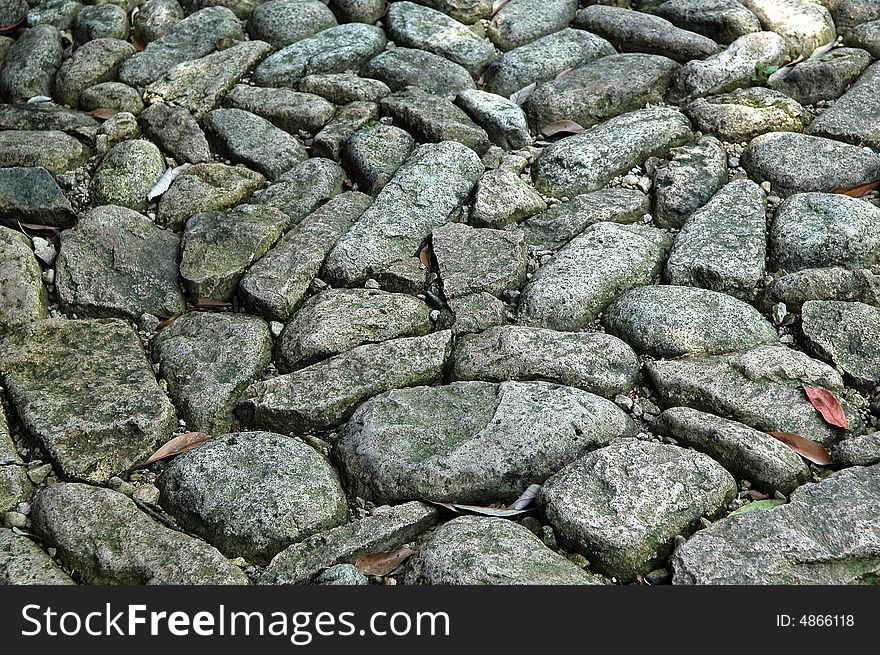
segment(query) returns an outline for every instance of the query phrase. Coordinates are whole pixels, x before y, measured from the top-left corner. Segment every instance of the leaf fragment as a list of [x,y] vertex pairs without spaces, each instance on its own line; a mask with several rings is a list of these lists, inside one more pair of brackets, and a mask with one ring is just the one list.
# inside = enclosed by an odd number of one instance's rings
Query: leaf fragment
[[189,432],[176,436],[167,442],[154,453],[143,465],[148,465],[156,461],[179,454],[193,447],[211,439],[212,436],[203,432]]
[[832,392],[822,387],[804,385],[803,388],[812,406],[820,413],[827,423],[845,429],[849,429],[849,422],[839,401]]
[[407,545],[403,545],[391,551],[370,554],[359,557],[355,563],[356,568],[366,575],[385,576],[390,574],[402,564],[407,559],[416,552]]
[[531,484],[515,502],[510,505],[508,509],[515,510],[522,510],[529,506],[536,497],[541,488],[541,485],[535,484]]
[[563,77],[567,75],[576,69],[575,65],[570,67],[566,68],[559,72],[554,78],[554,80],[558,80]]
[[455,503],[448,503],[429,500],[425,501],[444,508],[458,514],[473,514],[493,517],[508,518],[525,514],[531,511],[531,508],[525,509],[518,509],[498,507],[489,507]]
[[203,298],[198,298],[194,304],[195,307],[201,309],[220,309],[231,308],[232,306],[231,302],[222,301],[211,298],[201,297]]
[[425,245],[419,252],[419,259],[421,264],[424,269],[432,269],[432,249],[430,245]]
[[729,513],[727,517],[754,511],[769,509],[786,503],[785,500],[778,499],[774,499],[758,500],[744,505],[738,509]]
[[159,180],[146,196],[149,202],[163,195],[168,189],[173,181],[192,165],[185,163],[175,168],[168,168]]
[[98,108],[91,111],[87,112],[87,114],[102,120],[106,120],[115,116],[118,112],[117,110],[108,108]]
[[858,185],[850,187],[836,187],[830,192],[857,198],[861,197],[872,191],[877,190],[880,186],[880,178]]
[[522,106],[534,91],[538,85],[533,82],[512,94],[509,99],[517,105]]
[[586,129],[577,122],[569,120],[560,120],[549,123],[541,129],[541,133],[546,136],[553,136],[559,134],[577,134],[582,132]]
[[771,436],[785,444],[797,453],[810,461],[820,465],[827,465],[831,463],[831,457],[828,451],[818,443],[796,434],[785,432],[766,432]]
[[48,96],[42,95],[38,95],[32,97],[27,100],[26,104],[34,104],[46,102],[51,102],[52,98]]
[[509,0],[494,0],[492,7],[492,17],[496,14],[508,4]]

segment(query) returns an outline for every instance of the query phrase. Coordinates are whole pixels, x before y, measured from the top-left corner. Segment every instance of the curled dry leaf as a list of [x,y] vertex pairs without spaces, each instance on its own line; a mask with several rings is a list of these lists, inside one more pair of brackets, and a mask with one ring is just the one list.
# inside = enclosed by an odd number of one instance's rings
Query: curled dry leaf
[[549,123],[541,129],[541,133],[547,137],[559,134],[577,134],[582,132],[586,129],[582,125],[570,120],[560,120]]
[[535,484],[531,484],[515,502],[510,505],[508,509],[515,510],[522,510],[529,506],[536,497],[541,488],[541,485]]
[[222,301],[210,298],[198,298],[194,304],[195,307],[199,309],[220,309],[231,308],[232,306],[231,302]]
[[557,80],[567,75],[576,69],[576,68],[577,67],[573,66],[564,69],[557,74],[553,80]]
[[509,0],[495,0],[492,7],[492,16],[498,13],[502,8],[508,4]]
[[169,325],[175,320],[181,316],[182,316],[184,312],[178,312],[166,319],[159,322],[156,327],[156,331],[160,331]]
[[833,393],[828,390],[821,387],[803,385],[803,388],[812,406],[820,413],[827,423],[845,429],[849,429],[849,422],[839,401]]
[[861,197],[872,191],[877,190],[880,186],[880,178],[858,185],[851,187],[835,187],[831,192],[857,198]]
[[747,493],[750,499],[755,500],[763,500],[769,498],[769,496],[754,489],[750,489]]
[[516,104],[520,106],[524,104],[537,87],[537,84],[533,82],[511,95],[509,99]]
[[416,552],[407,545],[403,545],[391,551],[370,554],[359,557],[355,563],[356,568],[366,575],[385,576],[391,573],[407,559]]
[[92,116],[99,119],[104,120],[111,118],[119,112],[117,110],[108,108],[98,108],[86,113]]
[[828,451],[821,445],[806,438],[796,434],[785,432],[768,432],[768,434],[786,445],[800,455],[810,461],[820,465],[826,465],[831,464],[831,457]]
[[426,269],[432,269],[432,250],[430,245],[425,245],[419,252],[419,259],[422,266]]
[[497,508],[454,503],[449,503],[427,500],[426,502],[445,508],[457,514],[474,514],[493,517],[508,518],[528,513],[531,509]]
[[189,432],[176,436],[167,442],[154,453],[144,464],[147,465],[159,460],[179,454],[187,450],[212,438],[212,436],[202,432]]
[[29,232],[47,234],[55,234],[61,231],[61,227],[48,225],[32,223],[23,223],[19,221],[17,224],[21,231],[26,234]]

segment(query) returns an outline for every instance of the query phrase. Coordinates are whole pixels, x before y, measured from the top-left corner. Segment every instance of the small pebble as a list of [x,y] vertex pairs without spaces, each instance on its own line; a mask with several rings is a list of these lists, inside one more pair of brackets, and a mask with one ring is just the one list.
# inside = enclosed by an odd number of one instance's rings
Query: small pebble
[[283,330],[284,324],[280,322],[276,321],[271,321],[269,324],[269,328],[271,333],[274,338],[278,338]]
[[132,494],[132,498],[137,501],[150,505],[155,505],[159,502],[160,493],[159,489],[153,484],[144,484],[136,488]]
[[785,303],[780,302],[773,306],[772,313],[773,322],[776,326],[780,326],[783,322],[788,312],[787,308]]
[[368,278],[364,283],[364,287],[368,289],[381,289],[379,282],[372,278]]
[[3,519],[3,526],[10,529],[12,528],[25,529],[28,523],[28,517],[22,513],[15,511],[9,511],[4,514]]
[[41,276],[44,282],[48,285],[53,285],[55,280],[55,270],[50,268],[42,272]]
[[47,463],[28,471],[28,477],[35,485],[39,485],[43,483],[52,471],[52,465]]
[[525,516],[521,521],[522,525],[527,528],[537,536],[541,536],[540,535],[542,528],[541,523],[535,518],[531,516]]
[[546,525],[541,527],[541,538],[543,542],[547,547],[555,550],[558,546],[552,526]]
[[628,396],[622,394],[618,394],[614,399],[615,404],[626,412],[632,410],[634,403],[632,399]]

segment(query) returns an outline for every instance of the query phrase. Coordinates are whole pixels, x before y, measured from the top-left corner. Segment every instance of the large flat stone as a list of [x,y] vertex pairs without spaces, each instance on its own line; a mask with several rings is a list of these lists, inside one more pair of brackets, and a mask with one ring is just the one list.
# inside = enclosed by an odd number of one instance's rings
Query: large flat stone
[[847,379],[863,389],[870,390],[880,382],[880,309],[858,302],[826,301],[807,301],[802,307],[802,331],[811,350],[843,371]]
[[807,134],[834,139],[857,145],[866,145],[877,150],[880,146],[880,88],[880,65],[875,63],[865,70],[853,86],[830,107],[820,114],[807,128]]
[[0,222],[14,224],[19,221],[65,227],[71,225],[76,218],[73,208],[58,185],[45,168],[14,167],[12,168],[0,168]]
[[654,179],[654,219],[659,227],[681,228],[692,214],[708,203],[714,194],[724,185],[728,178],[727,155],[722,145],[717,139],[710,137],[703,137],[699,141],[672,149],[669,153],[668,160],[655,170]]
[[0,528],[0,585],[73,585],[76,583],[33,541],[27,537],[14,534],[12,530]]
[[38,262],[34,255],[31,241],[22,233],[0,226],[0,333],[19,326],[47,317],[47,307],[48,295],[41,278],[41,270]]

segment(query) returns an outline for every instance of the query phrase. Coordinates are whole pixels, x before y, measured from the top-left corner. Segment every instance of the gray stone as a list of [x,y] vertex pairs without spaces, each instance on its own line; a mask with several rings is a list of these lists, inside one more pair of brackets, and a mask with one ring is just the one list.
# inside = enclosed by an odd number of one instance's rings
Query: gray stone
[[472,120],[485,130],[493,143],[507,150],[522,148],[531,145],[532,141],[524,112],[517,104],[504,97],[488,92],[475,89],[464,89],[459,92],[456,98],[456,104],[466,111]]
[[871,62],[871,55],[864,50],[856,48],[836,48],[822,55],[801,62],[796,66],[785,68],[789,72],[778,81],[773,81],[769,83],[772,88],[782,92],[804,105],[835,100],[843,94],[852,82],[856,80]]
[[397,47],[385,51],[369,61],[362,71],[364,76],[382,81],[393,91],[403,90],[410,86],[417,86],[430,93],[448,97],[452,97],[461,90],[476,88],[473,79],[465,68],[434,53],[413,48]]
[[450,299],[485,291],[499,297],[507,291],[519,289],[526,282],[527,262],[527,246],[522,235],[512,231],[474,228],[458,223],[451,223],[432,231],[432,249],[437,262],[442,289],[446,298]]
[[379,111],[378,104],[371,102],[353,102],[338,109],[335,115],[320,132],[316,134],[312,142],[312,152],[314,156],[325,157],[336,161],[341,158],[343,147],[351,137],[367,124],[375,122],[378,117]]
[[247,307],[252,311],[270,320],[287,321],[305,296],[312,281],[316,277],[327,254],[339,238],[344,234],[371,203],[371,198],[360,193],[348,192],[334,198],[305,218],[284,235],[264,256],[251,266],[242,278],[239,287],[239,291]]
[[863,23],[880,19],[880,7],[872,0],[826,0],[821,3],[829,9],[838,32],[844,33]]
[[56,72],[62,61],[62,41],[60,31],[52,25],[45,24],[31,27],[10,45],[4,56],[4,65],[0,74],[0,91],[6,101],[17,103],[24,102],[35,96],[52,96]]
[[875,432],[867,434],[845,438],[833,446],[829,452],[835,465],[840,467],[867,466],[880,463],[880,433]]
[[[16,450],[15,445],[9,433],[9,429],[4,411],[0,407],[0,512],[9,512],[17,509],[20,503],[28,501],[33,492],[33,486],[28,475],[28,471]],[[3,565],[0,563],[0,580],[2,584],[2,573]],[[0,562],[2,558],[3,546],[0,544]]]
[[660,270],[672,240],[665,232],[646,226],[621,225],[602,222],[587,228],[564,247],[534,275],[524,289],[520,300],[519,319],[523,324],[575,332],[597,317],[612,300],[630,289],[651,283]]
[[341,153],[342,162],[353,178],[364,191],[373,195],[378,194],[412,153],[416,143],[407,131],[391,125],[378,124],[366,126],[354,133],[343,145]]
[[347,518],[347,502],[335,470],[323,456],[300,439],[266,432],[246,432],[221,435],[177,457],[158,479],[161,505],[183,526],[209,541],[228,557],[240,557],[263,564],[292,543],[343,523]]
[[15,167],[13,168],[0,168],[0,221],[16,225],[18,221],[23,221],[56,226],[67,226],[75,221],[75,214],[69,202],[50,174],[43,168]]
[[0,226],[0,333],[27,323],[47,318],[47,293],[42,281],[40,266],[33,253],[30,239],[22,233]]
[[532,168],[536,186],[542,193],[558,197],[571,196],[600,189],[616,176],[623,174],[649,157],[663,155],[671,148],[690,142],[693,138],[688,120],[680,113],[668,107],[656,107],[631,112],[610,119],[583,133],[564,138],[545,148]]
[[265,175],[270,179],[276,179],[307,158],[308,154],[303,146],[296,138],[274,126],[269,121],[254,114],[240,109],[216,109],[204,115],[203,124],[206,135],[213,148],[237,163],[242,163]]
[[383,114],[391,116],[394,121],[421,141],[426,142],[459,141],[481,155],[485,153],[489,146],[488,134],[449,100],[429,93],[417,87],[410,87],[405,90],[393,93],[379,101]]
[[454,322],[452,326],[453,334],[457,336],[464,334],[483,331],[492,327],[505,324],[507,320],[507,306],[500,300],[487,292],[480,292],[448,300],[448,306],[454,317]]
[[483,166],[476,154],[464,145],[454,142],[447,141],[437,144],[426,144],[419,147],[397,172],[355,224],[337,243],[329,255],[323,269],[329,280],[342,285],[354,285],[362,282],[371,275],[386,268],[395,261],[413,256],[431,231],[455,218],[483,170]]
[[374,514],[321,533],[316,534],[298,543],[293,544],[273,558],[260,581],[264,584],[304,584],[321,569],[329,567],[326,573],[340,565],[351,565],[361,556],[378,552],[387,552],[415,539],[437,521],[437,510],[424,503],[413,501],[396,506],[376,508]]
[[27,13],[29,8],[28,4],[26,0],[4,0],[0,5],[0,25],[4,30],[11,26],[14,26],[25,19]]
[[370,585],[369,578],[358,570],[353,564],[338,564],[328,568],[315,577],[314,584],[320,585],[341,586],[357,586]]
[[363,344],[380,342],[401,337],[422,336],[431,332],[430,308],[421,300],[405,294],[396,294],[374,289],[340,289],[323,292],[307,300],[286,326],[279,339],[276,354],[276,363],[281,371],[295,370],[352,349]]
[[268,365],[271,358],[272,340],[266,323],[255,317],[244,314],[203,312],[190,312],[176,319],[159,333],[153,344],[153,356],[160,365],[161,374],[168,383],[169,392],[189,430],[219,434],[234,428],[233,408],[241,393]]
[[316,133],[332,118],[336,110],[332,104],[319,96],[285,89],[261,88],[238,84],[225,96],[224,106],[245,110],[264,118],[283,130],[294,134],[298,131]]
[[220,105],[221,100],[272,48],[262,41],[248,41],[208,55],[201,58],[183,62],[176,65],[147,87],[145,96],[152,102],[159,101],[176,105],[189,110],[197,120]]
[[290,217],[292,224],[296,224],[322,204],[343,192],[344,183],[347,178],[345,171],[334,161],[317,157],[312,157],[302,162],[280,177],[269,187],[258,196],[257,202],[279,208]]
[[14,167],[43,168],[55,176],[83,165],[93,153],[75,138],[62,132],[52,130],[42,131],[20,130],[8,130],[0,132],[0,168]]
[[34,27],[40,25],[54,26],[60,30],[69,29],[78,13],[82,8],[82,4],[73,0],[43,0],[36,6],[30,9],[27,13],[25,23],[29,27]]
[[424,5],[440,11],[465,24],[470,25],[475,23],[482,19],[487,19],[491,17],[493,12],[493,2],[490,0],[419,0],[418,4]]
[[810,470],[798,454],[780,441],[764,433],[737,422],[685,407],[676,407],[663,411],[654,427],[659,434],[675,439],[681,445],[693,448],[710,456],[739,478],[748,480],[753,486],[770,494],[778,490],[784,494],[789,494],[802,484],[811,480]]
[[380,28],[370,25],[354,23],[341,25],[324,30],[311,37],[298,41],[282,49],[265,59],[254,72],[253,81],[260,86],[285,87],[293,87],[302,78],[308,75],[323,73],[338,73],[353,69],[356,70],[384,49],[387,42],[385,35]]
[[54,96],[60,103],[74,107],[78,106],[81,92],[87,88],[99,83],[113,81],[123,61],[135,53],[135,48],[126,41],[110,38],[99,38],[88,42],[75,49],[73,53],[60,67],[55,78]]
[[822,4],[808,0],[738,0],[758,17],[765,29],[775,32],[784,38],[788,44],[790,53],[794,57],[801,55],[806,58],[818,47],[834,41],[837,35],[831,14]]
[[874,20],[858,26],[846,35],[844,42],[848,45],[864,49],[870,53],[872,57],[876,57],[880,56],[880,20]]
[[178,284],[177,264],[180,245],[180,237],[169,231],[159,229],[147,217],[123,207],[103,206],[83,214],[75,226],[61,234],[61,247],[56,266],[56,285],[62,310],[79,316],[128,318],[136,321],[144,312],[159,317],[168,317],[185,310],[185,300]]
[[567,27],[574,18],[578,7],[578,0],[511,0],[495,13],[487,30],[487,36],[498,49],[505,52],[534,41],[543,36],[549,35]]
[[659,358],[669,358],[698,354],[717,354],[745,350],[756,346],[777,343],[776,329],[751,305],[719,292],[685,286],[658,285],[641,287],[627,292],[612,303],[603,314],[602,321],[606,331],[623,339],[639,353]]
[[6,104],[0,105],[0,130],[33,130],[37,131],[52,130],[61,131],[72,135],[93,138],[99,127],[98,120],[84,113],[57,106],[53,103],[45,103],[19,104]]
[[[337,105],[342,105],[357,101],[368,102],[376,102],[391,92],[390,88],[382,81],[359,76],[353,73],[325,73],[305,76],[301,79],[298,85],[298,91],[318,95]],[[378,57],[369,61],[375,61]]]
[[758,182],[769,181],[775,194],[785,197],[794,193],[813,191],[828,192],[837,187],[852,187],[880,177],[880,157],[859,147],[820,137],[781,132],[763,135],[756,138],[751,142],[742,155],[741,166]]
[[124,8],[115,4],[106,3],[84,6],[76,16],[73,25],[73,34],[77,45],[81,45],[89,41],[101,38],[119,39],[124,40],[129,37],[129,25],[127,12]]
[[391,391],[370,400],[359,407],[342,431],[335,450],[350,494],[383,503],[415,497],[465,503],[513,502],[529,484],[542,482],[560,468],[587,452],[634,430],[631,420],[610,401],[579,389],[538,382],[456,382],[449,385]]
[[173,407],[159,388],[136,333],[122,321],[116,319],[80,321],[51,319],[35,323],[5,337],[0,343],[0,352],[4,360],[3,382],[24,431],[44,449],[63,476],[100,483],[144,461],[177,425]]
[[473,209],[469,217],[471,223],[478,226],[504,228],[508,225],[523,220],[546,210],[547,206],[540,194],[514,172],[504,169],[496,169],[485,172],[478,182],[474,196]]
[[531,247],[540,250],[558,250],[588,227],[599,222],[631,223],[639,221],[650,212],[650,200],[646,195],[638,191],[619,188],[610,188],[576,196],[568,202],[555,204],[546,211],[530,218],[519,225]]
[[855,386],[871,391],[880,381],[880,309],[859,302],[827,301],[807,301],[802,307],[802,331],[808,347],[820,357],[834,363]]
[[696,99],[686,105],[684,110],[696,128],[705,134],[710,134],[724,141],[733,142],[748,141],[759,135],[769,132],[795,132],[802,131],[812,118],[801,105],[781,92],[759,87],[745,89],[737,89],[730,93]]
[[695,211],[704,206],[728,179],[727,156],[722,144],[714,137],[704,137],[695,143],[672,149],[669,153],[669,160],[657,168],[654,175],[654,219],[658,226],[680,228]]
[[271,44],[277,50],[337,25],[336,19],[326,4],[317,0],[273,0],[269,2],[258,3],[248,19],[247,30],[251,37]]
[[[85,89],[79,94],[79,105],[85,112],[103,108],[112,109],[118,112],[127,112],[138,116],[145,108],[139,92],[132,87],[118,82],[103,82]],[[114,5],[100,5],[104,6],[116,6]]]
[[274,430],[285,433],[332,428],[343,423],[361,403],[373,396],[392,389],[436,382],[441,376],[451,343],[451,332],[445,331],[419,337],[406,337],[374,344],[361,345],[349,351],[300,370],[251,385],[238,405],[237,412],[244,425]]
[[74,585],[75,583],[36,543],[27,537],[14,534],[12,530],[0,529],[0,585]]
[[217,550],[204,542],[159,524],[138,509],[132,500],[120,493],[109,489],[74,483],[61,483],[50,486],[36,496],[33,509],[34,527],[58,553],[59,559],[71,570],[76,571],[82,582],[89,584],[248,584],[247,578],[241,570],[223,557]]
[[788,46],[784,39],[773,32],[763,31],[744,35],[732,42],[728,48],[703,60],[693,60],[685,64],[680,71],[676,82],[669,95],[669,101],[677,101],[732,91],[737,88],[750,86],[759,67],[781,66],[788,55]]
[[[330,0],[330,4],[337,10],[343,20],[347,22],[358,22],[370,24],[374,24],[383,16],[386,7],[385,0]],[[484,2],[487,0],[480,0],[479,1]]]
[[160,199],[156,220],[158,224],[170,229],[179,230],[183,228],[187,219],[196,213],[224,210],[239,204],[254,192],[265,185],[265,177],[243,166],[230,166],[218,163],[198,163],[182,173]]
[[722,520],[703,530],[677,549],[672,558],[673,584],[877,584],[877,567],[880,562],[880,465],[868,468],[858,467],[839,472],[819,483],[802,486],[791,495],[789,503],[768,510],[747,512]]
[[756,16],[746,9],[736,0],[667,0],[654,9],[657,14],[683,29],[692,31],[714,39],[719,43],[728,44],[743,35],[760,31],[762,26]]
[[655,568],[671,553],[675,536],[691,534],[699,528],[701,517],[714,518],[724,513],[727,505],[736,495],[737,485],[732,476],[710,457],[684,448],[625,438],[600,449],[569,465],[546,482],[539,493],[538,502],[557,535],[568,550],[583,553],[601,573],[628,581]]
[[561,77],[541,84],[529,97],[525,105],[527,115],[532,126],[539,131],[549,124],[562,120],[572,120],[584,127],[589,127],[619,114],[643,108],[647,104],[657,104],[662,102],[680,66],[669,57],[647,54],[622,54],[605,57],[580,67]]
[[880,110],[877,105],[880,94],[880,65],[874,63],[861,75],[853,86],[830,107],[821,113],[809,126],[806,130],[808,134],[839,140],[858,145],[866,145],[876,150],[880,148]]
[[614,336],[598,333],[565,333],[547,329],[516,326],[500,326],[491,328],[479,334],[465,335],[459,338],[452,356],[450,377],[454,380],[520,381],[543,380],[578,388],[608,398],[631,391],[639,380],[639,362],[633,350]]
[[132,32],[141,39],[144,44],[148,44],[159,39],[166,34],[178,23],[184,18],[184,12],[178,0],[148,0],[140,6],[140,10],[132,20]]
[[180,275],[187,290],[193,299],[208,298],[220,301],[230,301],[235,294],[239,281],[249,266],[267,252],[289,226],[289,217],[277,208],[260,205],[241,205],[229,212],[207,212],[194,215],[187,221],[181,244]]
[[612,45],[603,38],[586,31],[569,28],[565,28],[556,33],[542,37],[531,43],[507,52],[488,67],[484,75],[487,91],[508,97],[531,83],[539,84],[552,79],[559,73],[567,68],[581,66],[601,57],[617,54]]
[[[843,431],[826,423],[810,403],[803,390],[802,385],[821,386],[839,395],[843,390],[842,378],[834,369],[800,352],[779,346],[760,346],[748,351],[726,355],[651,362],[647,364],[648,378],[656,390],[662,407],[685,406],[736,420],[758,430],[791,432],[827,445],[838,439]],[[852,432],[861,433],[861,421],[846,402],[841,401],[849,416]]]
[[386,11],[385,20],[389,35],[396,44],[432,52],[462,66],[473,75],[479,75],[485,67],[496,58],[493,46],[478,36],[466,26],[441,12],[409,2],[393,2]]
[[681,63],[696,59],[704,59],[718,52],[718,45],[711,39],[696,33],[681,29],[661,17],[617,7],[601,5],[592,5],[578,12],[574,22],[575,27],[589,31],[607,39],[622,52],[641,52],[667,56]]
[[865,269],[851,270],[840,267],[805,269],[776,278],[767,288],[767,296],[775,302],[782,302],[798,310],[804,302],[811,300],[825,300],[856,301],[880,308],[880,277]]
[[766,204],[765,194],[758,185],[748,180],[734,180],[723,187],[704,206],[689,217],[676,238],[664,272],[664,279],[670,284],[700,287],[722,292],[749,301],[765,273],[766,243],[767,236],[765,212]]
[[849,268],[869,268],[880,263],[880,208],[858,199],[839,194],[804,193],[791,196],[780,205],[770,230],[769,241],[771,266],[791,272],[799,269],[833,266],[843,266]]
[[240,23],[232,11],[225,7],[218,6],[201,9],[176,23],[162,36],[147,44],[146,48],[126,60],[119,73],[119,80],[134,87],[145,87],[160,78],[176,65],[206,56],[216,49],[218,41],[228,40],[233,42],[243,40],[244,36]]
[[139,121],[145,132],[156,141],[179,162],[194,164],[211,162],[212,157],[208,142],[198,124],[189,111],[181,107],[168,106],[162,103],[154,103],[140,114]]
[[165,159],[158,148],[147,140],[135,139],[116,144],[102,160],[92,179],[90,190],[92,203],[96,205],[116,205],[134,210],[145,211],[149,205],[148,194],[166,171]]
[[585,571],[561,555],[549,549],[525,527],[504,519],[475,516],[463,516],[442,525],[407,563],[404,584],[465,585],[587,585],[602,584],[601,578]]

